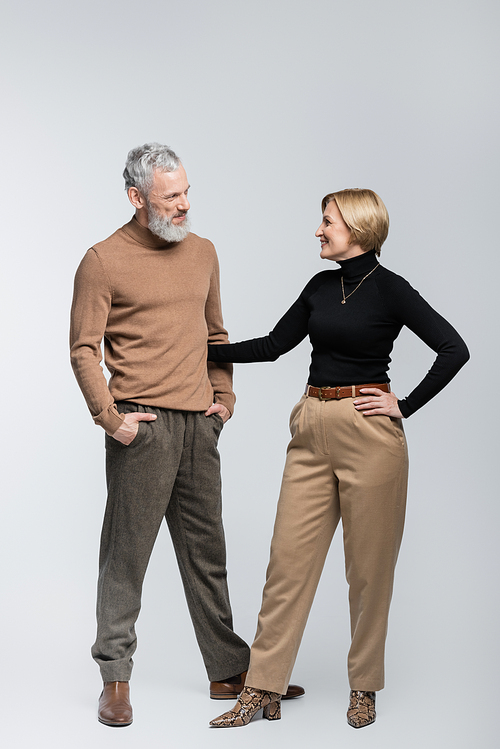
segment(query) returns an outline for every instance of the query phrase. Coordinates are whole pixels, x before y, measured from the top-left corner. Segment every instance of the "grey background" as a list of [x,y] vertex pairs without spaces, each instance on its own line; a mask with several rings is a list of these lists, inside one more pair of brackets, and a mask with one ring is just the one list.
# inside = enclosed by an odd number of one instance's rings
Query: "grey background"
[[[3,7],[1,51],[4,76],[1,197],[4,214],[2,293],[3,491],[0,546],[2,558],[2,744],[9,747],[158,747],[307,745],[394,747],[495,747],[498,680],[498,515],[496,417],[498,266],[498,4],[492,1],[403,0],[204,2],[27,2]],[[444,393],[406,423],[411,459],[408,523],[398,569],[387,651],[387,687],[378,697],[378,723],[361,733],[346,726],[348,616],[340,533],[334,541],[293,676],[308,688],[305,700],[285,704],[281,723],[258,720],[239,733],[209,730],[205,725],[226,703],[209,702],[203,666],[195,643],[167,533],[161,532],[146,581],[133,683],[135,723],[126,730],[110,730],[94,720],[100,679],[88,651],[94,636],[94,602],[99,531],[104,506],[103,435],[91,421],[68,364],[67,336],[73,274],[85,250],[127,221],[131,213],[120,176],[128,149],[149,139],[168,143],[182,156],[190,179],[194,231],[213,240],[220,254],[225,319],[233,340],[267,333],[313,274],[324,267],[314,233],[320,219],[320,200],[326,192],[350,186],[369,186],[382,195],[391,215],[391,231],[381,261],[404,276],[459,329],[471,347],[472,360]],[[221,437],[229,573],[236,629],[251,642],[254,634],[286,444],[288,414],[301,393],[307,375],[309,348],[306,342],[277,363],[236,367],[237,412]],[[434,356],[414,335],[403,333],[396,344],[391,374],[395,393],[405,396],[428,370]]]

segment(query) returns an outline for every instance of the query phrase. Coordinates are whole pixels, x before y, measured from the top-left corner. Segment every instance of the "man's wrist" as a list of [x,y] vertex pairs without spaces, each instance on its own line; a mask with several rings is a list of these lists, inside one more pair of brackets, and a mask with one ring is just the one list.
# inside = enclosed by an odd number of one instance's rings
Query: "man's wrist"
[[112,436],[123,424],[124,419],[124,415],[119,414],[115,403],[112,403],[94,418],[94,421],[97,425],[102,427],[108,435]]

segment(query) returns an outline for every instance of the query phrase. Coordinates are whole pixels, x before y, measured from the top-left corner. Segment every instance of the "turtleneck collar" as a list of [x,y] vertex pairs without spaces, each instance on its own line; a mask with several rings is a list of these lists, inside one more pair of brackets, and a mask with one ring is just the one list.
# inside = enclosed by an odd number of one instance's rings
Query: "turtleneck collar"
[[370,250],[362,254],[345,260],[337,261],[341,268],[344,279],[354,281],[362,277],[375,268],[378,264],[378,262],[375,250]]
[[172,248],[179,244],[178,242],[167,242],[154,234],[147,228],[142,226],[137,220],[134,215],[130,222],[124,225],[122,228],[127,234],[140,244],[150,248],[159,249]]

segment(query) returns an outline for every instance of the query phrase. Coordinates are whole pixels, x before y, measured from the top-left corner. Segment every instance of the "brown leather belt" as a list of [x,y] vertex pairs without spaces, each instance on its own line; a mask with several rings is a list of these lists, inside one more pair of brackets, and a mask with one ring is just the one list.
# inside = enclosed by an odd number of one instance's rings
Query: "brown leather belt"
[[387,383],[367,384],[354,386],[332,387],[324,387],[318,388],[310,385],[306,385],[305,395],[317,398],[321,400],[339,399],[351,397],[358,397],[364,395],[359,390],[366,388],[377,388],[388,393],[390,392],[390,385]]

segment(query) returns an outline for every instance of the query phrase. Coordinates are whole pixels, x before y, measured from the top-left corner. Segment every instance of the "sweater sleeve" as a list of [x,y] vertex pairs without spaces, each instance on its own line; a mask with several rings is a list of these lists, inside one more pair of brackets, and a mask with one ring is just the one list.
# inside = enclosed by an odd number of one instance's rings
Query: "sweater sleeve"
[[[223,321],[220,294],[219,265],[214,248],[214,268],[211,276],[210,287],[205,309],[205,314],[208,331],[208,344],[220,344],[227,343],[228,339],[227,331],[223,326]],[[214,391],[214,402],[224,405],[232,414],[234,409],[235,397],[232,387],[232,365],[228,363],[208,361],[208,376]]]
[[406,419],[423,406],[446,386],[469,359],[469,354],[466,344],[453,326],[438,313],[402,278],[395,276],[397,280],[390,292],[391,306],[396,317],[413,332],[437,354],[435,361],[426,375],[407,397],[399,401],[400,411]]
[[72,367],[79,385],[95,423],[103,427],[108,434],[112,435],[121,426],[124,417],[119,414],[108,387],[101,364],[102,356],[101,347],[112,299],[112,291],[106,274],[99,258],[94,249],[90,249],[84,257],[76,273],[71,314],[70,337],[70,354]]
[[242,342],[220,346],[209,346],[208,357],[210,361],[244,363],[270,361],[275,361],[283,354],[291,350],[301,342],[308,334],[309,309],[307,303],[307,297],[305,289],[298,299],[289,309],[267,336],[247,340]]

